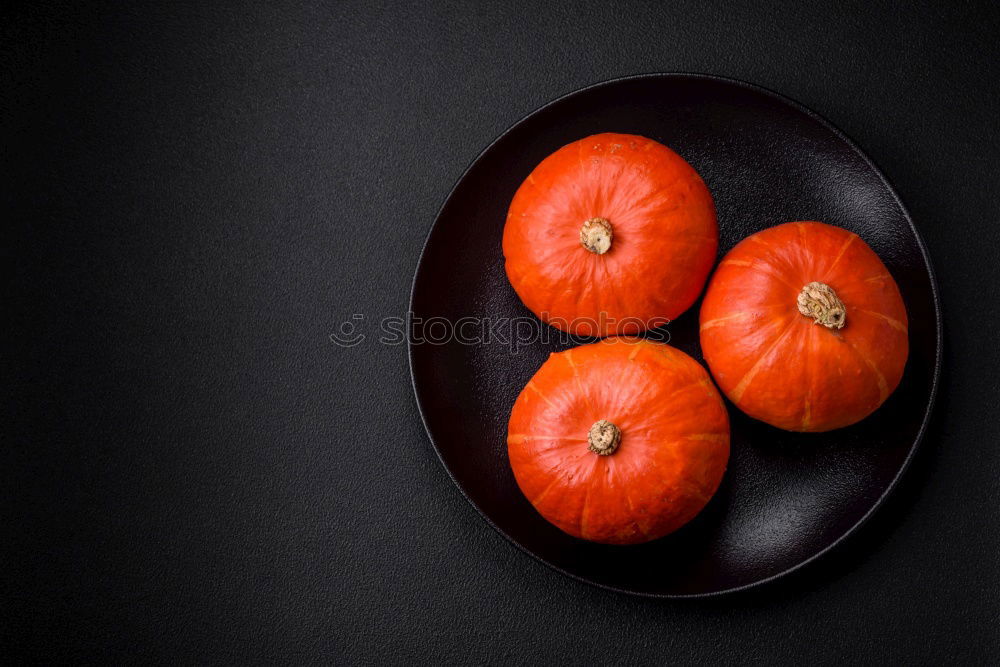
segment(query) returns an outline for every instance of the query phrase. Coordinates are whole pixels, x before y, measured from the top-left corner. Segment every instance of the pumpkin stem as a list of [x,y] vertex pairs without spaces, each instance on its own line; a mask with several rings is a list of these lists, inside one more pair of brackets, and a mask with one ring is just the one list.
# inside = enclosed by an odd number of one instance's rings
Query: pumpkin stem
[[589,450],[601,456],[607,456],[613,454],[619,446],[621,441],[621,432],[619,428],[608,420],[602,419],[593,424],[589,430],[588,435]]
[[590,252],[600,255],[609,251],[613,236],[612,227],[610,223],[606,218],[594,217],[584,222],[580,231],[580,241],[582,246]]
[[830,329],[842,329],[846,322],[846,309],[843,303],[830,286],[819,282],[811,282],[803,287],[797,299],[798,311],[805,316],[813,318],[815,324],[821,324]]

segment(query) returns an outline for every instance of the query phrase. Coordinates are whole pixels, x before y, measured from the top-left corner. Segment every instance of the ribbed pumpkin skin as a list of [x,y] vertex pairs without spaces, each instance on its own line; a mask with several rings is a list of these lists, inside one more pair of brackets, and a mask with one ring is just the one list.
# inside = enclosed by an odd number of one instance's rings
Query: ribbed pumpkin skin
[[[560,329],[582,335],[632,334],[666,323],[690,307],[701,292],[717,253],[718,233],[713,199],[701,178],[685,160],[664,145],[641,136],[609,133],[595,135],[566,145],[541,162],[519,188],[510,206],[503,237],[503,248],[508,278],[524,304],[544,321]],[[584,222],[594,217],[607,219],[614,229],[611,250],[600,256],[581,246],[580,231]]]
[[[898,287],[881,260],[858,236],[843,229],[818,222],[792,222],[768,229],[744,239],[722,260],[707,289],[700,315],[700,335],[703,354],[719,387],[735,405],[750,416],[785,430],[815,432],[831,430],[859,422],[880,406],[900,382],[908,353],[907,315]],[[798,312],[797,297],[803,286],[814,281],[830,285],[847,309],[844,328],[829,329]]]
[[[613,338],[551,355],[516,399],[509,422],[508,449],[511,466],[521,490],[543,517],[570,535],[603,543],[634,544],[662,537],[691,520],[713,496],[724,474],[729,454],[729,420],[724,404],[703,367],[678,349],[644,340]],[[592,425],[605,418],[622,429],[621,444],[615,452],[604,457],[589,450],[587,436]]]

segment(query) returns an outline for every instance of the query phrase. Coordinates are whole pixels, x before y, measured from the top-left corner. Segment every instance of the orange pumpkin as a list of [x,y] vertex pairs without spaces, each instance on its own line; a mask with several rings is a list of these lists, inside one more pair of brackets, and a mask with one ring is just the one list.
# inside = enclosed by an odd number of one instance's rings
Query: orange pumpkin
[[720,484],[729,456],[729,422],[724,404],[703,367],[676,348],[639,339],[613,338],[551,355],[516,399],[509,423],[508,450],[513,473],[523,493],[543,517],[570,535],[593,541],[616,544],[640,543],[667,535],[694,517],[705,505]]
[[633,334],[665,323],[690,307],[701,292],[717,253],[718,235],[714,203],[702,179],[684,159],[662,144],[640,136],[608,133],[591,136],[564,146],[542,161],[519,187],[509,210],[502,240],[508,278],[521,299],[542,320],[562,330],[581,335]]
[[795,222],[776,226],[748,237],[726,255],[709,284],[701,311],[700,335],[703,354],[720,388],[744,413],[782,429],[812,432],[826,431],[856,423],[879,407],[900,382],[908,353],[907,314],[896,283],[876,254],[856,234],[820,222]]

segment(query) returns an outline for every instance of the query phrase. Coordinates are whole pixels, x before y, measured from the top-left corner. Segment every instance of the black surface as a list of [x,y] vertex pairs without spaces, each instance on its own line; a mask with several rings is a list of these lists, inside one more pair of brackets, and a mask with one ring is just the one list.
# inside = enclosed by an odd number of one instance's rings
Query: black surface
[[[418,403],[433,444],[460,489],[496,528],[518,546],[560,571],[610,589],[656,596],[702,596],[742,589],[781,576],[831,548],[873,512],[902,473],[928,423],[939,368],[940,320],[931,270],[918,237],[898,198],[867,158],[824,121],[795,104],[759,88],[730,80],[679,73],[625,78],[596,85],[563,98],[528,116],[491,145],[463,176],[444,204],[421,255],[412,294],[413,333],[410,360]],[[646,136],[671,146],[697,170],[713,194],[720,229],[719,257],[749,235],[780,223],[796,220],[818,220],[854,231],[877,252],[899,284],[912,327],[906,374],[891,398],[873,415],[852,427],[822,434],[789,433],[752,420],[730,404],[732,453],[721,489],[698,518],[670,537],[630,548],[601,545],[570,537],[544,520],[521,493],[510,468],[506,442],[508,420],[514,400],[551,352],[574,346],[569,339],[537,325],[506,279],[501,242],[509,204],[520,184],[544,157],[570,142],[605,130]],[[699,303],[654,334],[702,361],[698,324]],[[504,320],[523,322],[507,338],[466,335],[501,325]],[[447,340],[428,323],[465,321],[475,323]]]
[[[118,9],[40,4],[0,10],[4,226],[4,400],[0,636],[4,653],[41,659],[185,662],[537,662],[553,660],[645,662],[981,664],[997,657],[1000,440],[996,416],[999,308],[990,288],[996,276],[1000,169],[997,21],[989,4],[771,3],[741,8],[728,3],[680,2],[579,7],[323,4],[289,8],[195,4]],[[420,246],[442,201],[473,157],[507,127],[544,102],[589,83],[638,72],[672,70],[729,75],[781,91],[827,117],[861,145],[893,182],[927,242],[942,292],[946,339],[942,386],[930,432],[896,494],[843,549],[783,581],[746,594],[702,601],[653,601],[612,593],[563,578],[511,546],[479,517],[448,479],[422,429],[407,375],[406,348],[366,341],[346,350],[328,338],[352,313],[365,313],[364,326],[405,311]]]

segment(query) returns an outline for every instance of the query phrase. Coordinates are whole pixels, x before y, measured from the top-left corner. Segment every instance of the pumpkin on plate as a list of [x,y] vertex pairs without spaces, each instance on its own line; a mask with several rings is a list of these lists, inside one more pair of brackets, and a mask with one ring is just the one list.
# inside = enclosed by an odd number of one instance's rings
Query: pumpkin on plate
[[660,143],[637,135],[607,133],[591,136],[566,145],[544,159],[519,187],[510,206],[502,240],[508,278],[524,304],[544,321],[564,331],[582,335],[632,334],[667,323],[689,308],[701,292],[717,253],[718,233],[714,205],[708,189],[696,171],[680,156]]
[[875,252],[855,234],[821,222],[793,222],[767,229],[743,240],[722,260],[706,291],[700,315],[700,335],[703,354],[718,385],[735,405],[752,417],[788,431],[824,432],[856,423],[877,409],[900,383],[908,353],[907,314],[897,285]]
[[725,406],[704,368],[686,354],[670,346],[633,338],[614,338],[552,354],[525,387],[514,404],[508,427],[508,455],[518,485],[540,515],[570,535],[603,543],[634,544],[662,537],[688,522],[705,506],[720,484],[729,456],[729,423]]

